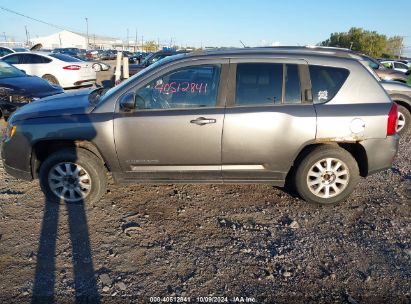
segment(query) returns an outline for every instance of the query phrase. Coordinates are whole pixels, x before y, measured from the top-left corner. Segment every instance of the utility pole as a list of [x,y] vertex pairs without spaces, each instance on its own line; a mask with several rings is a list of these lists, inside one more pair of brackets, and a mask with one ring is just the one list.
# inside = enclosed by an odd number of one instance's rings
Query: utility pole
[[88,22],[88,18],[87,17],[85,18],[86,22],[87,36],[87,47],[85,48],[89,49],[89,33]]
[[138,33],[137,29],[136,27],[135,37],[134,52],[137,52],[137,47]]
[[127,27],[127,51],[129,51],[129,30]]
[[144,38],[142,34],[141,44],[142,46],[142,51],[144,51],[144,45],[143,43],[144,39],[143,41]]
[[157,43],[158,41],[157,49],[159,52],[160,48],[160,42],[158,37],[157,41],[158,39]]
[[26,40],[26,46],[29,46],[29,38],[28,34],[27,25],[25,25]]
[[4,41],[7,42],[7,39],[6,34],[7,33],[3,32],[4,37]]

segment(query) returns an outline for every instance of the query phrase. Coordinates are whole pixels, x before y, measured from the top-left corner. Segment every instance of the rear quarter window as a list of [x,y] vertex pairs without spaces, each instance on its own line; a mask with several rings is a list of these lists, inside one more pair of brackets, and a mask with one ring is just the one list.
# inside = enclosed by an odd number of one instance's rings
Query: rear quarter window
[[313,98],[313,103],[325,103],[331,100],[338,92],[346,80],[350,72],[347,69],[341,68],[322,66],[311,65],[309,68],[312,88]]
[[54,53],[56,54],[50,54],[49,56],[60,60],[66,62],[80,62],[82,61],[78,59],[71,56],[59,53]]

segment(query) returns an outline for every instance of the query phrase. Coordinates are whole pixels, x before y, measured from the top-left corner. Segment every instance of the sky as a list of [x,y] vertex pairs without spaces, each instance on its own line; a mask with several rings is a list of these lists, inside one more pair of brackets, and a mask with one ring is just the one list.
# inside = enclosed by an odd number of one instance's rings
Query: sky
[[48,35],[62,30],[4,11],[1,7],[9,9],[34,18],[39,19],[66,29],[85,33],[87,29],[86,17],[88,20],[89,34],[108,36],[126,40],[128,30],[129,40],[134,40],[137,31],[138,40],[155,40],[163,44],[171,42],[176,45],[201,47],[212,46],[225,46],[242,47],[241,41],[247,46],[288,45],[311,45],[327,39],[332,32],[346,32],[352,27],[360,27],[367,30],[373,30],[388,36],[400,35],[405,37],[404,43],[406,53],[411,56],[411,0],[397,0],[392,10],[385,0],[346,0],[342,1],[322,0],[290,0],[286,1],[268,0],[205,0],[201,1],[191,0],[156,0],[152,1],[130,0],[115,1],[75,0],[36,0],[0,0],[0,44],[5,38],[20,41],[25,41],[25,25],[31,38]]

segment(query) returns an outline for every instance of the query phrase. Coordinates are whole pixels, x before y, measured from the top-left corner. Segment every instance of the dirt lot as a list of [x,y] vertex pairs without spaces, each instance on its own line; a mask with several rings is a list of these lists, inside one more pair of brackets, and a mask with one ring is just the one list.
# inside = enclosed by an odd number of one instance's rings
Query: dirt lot
[[58,303],[137,303],[155,301],[183,300],[204,303],[253,301],[257,303],[411,303],[411,145],[411,136],[402,140],[399,154],[392,169],[362,180],[348,201],[339,205],[326,207],[307,204],[295,197],[269,185],[144,185],[120,186],[110,183],[107,195],[100,201],[92,205],[58,205],[46,203],[37,181],[23,182],[8,176],[0,166],[0,303],[50,303],[54,301]]

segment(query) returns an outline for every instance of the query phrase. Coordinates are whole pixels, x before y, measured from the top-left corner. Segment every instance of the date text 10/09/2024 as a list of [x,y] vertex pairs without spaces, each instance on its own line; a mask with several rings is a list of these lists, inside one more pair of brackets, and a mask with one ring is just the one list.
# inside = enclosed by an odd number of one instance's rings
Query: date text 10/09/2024
[[252,297],[233,297],[231,298],[222,296],[222,297],[217,296],[195,297],[185,297],[179,296],[181,297],[150,297],[149,299],[151,303],[256,303],[256,299]]

